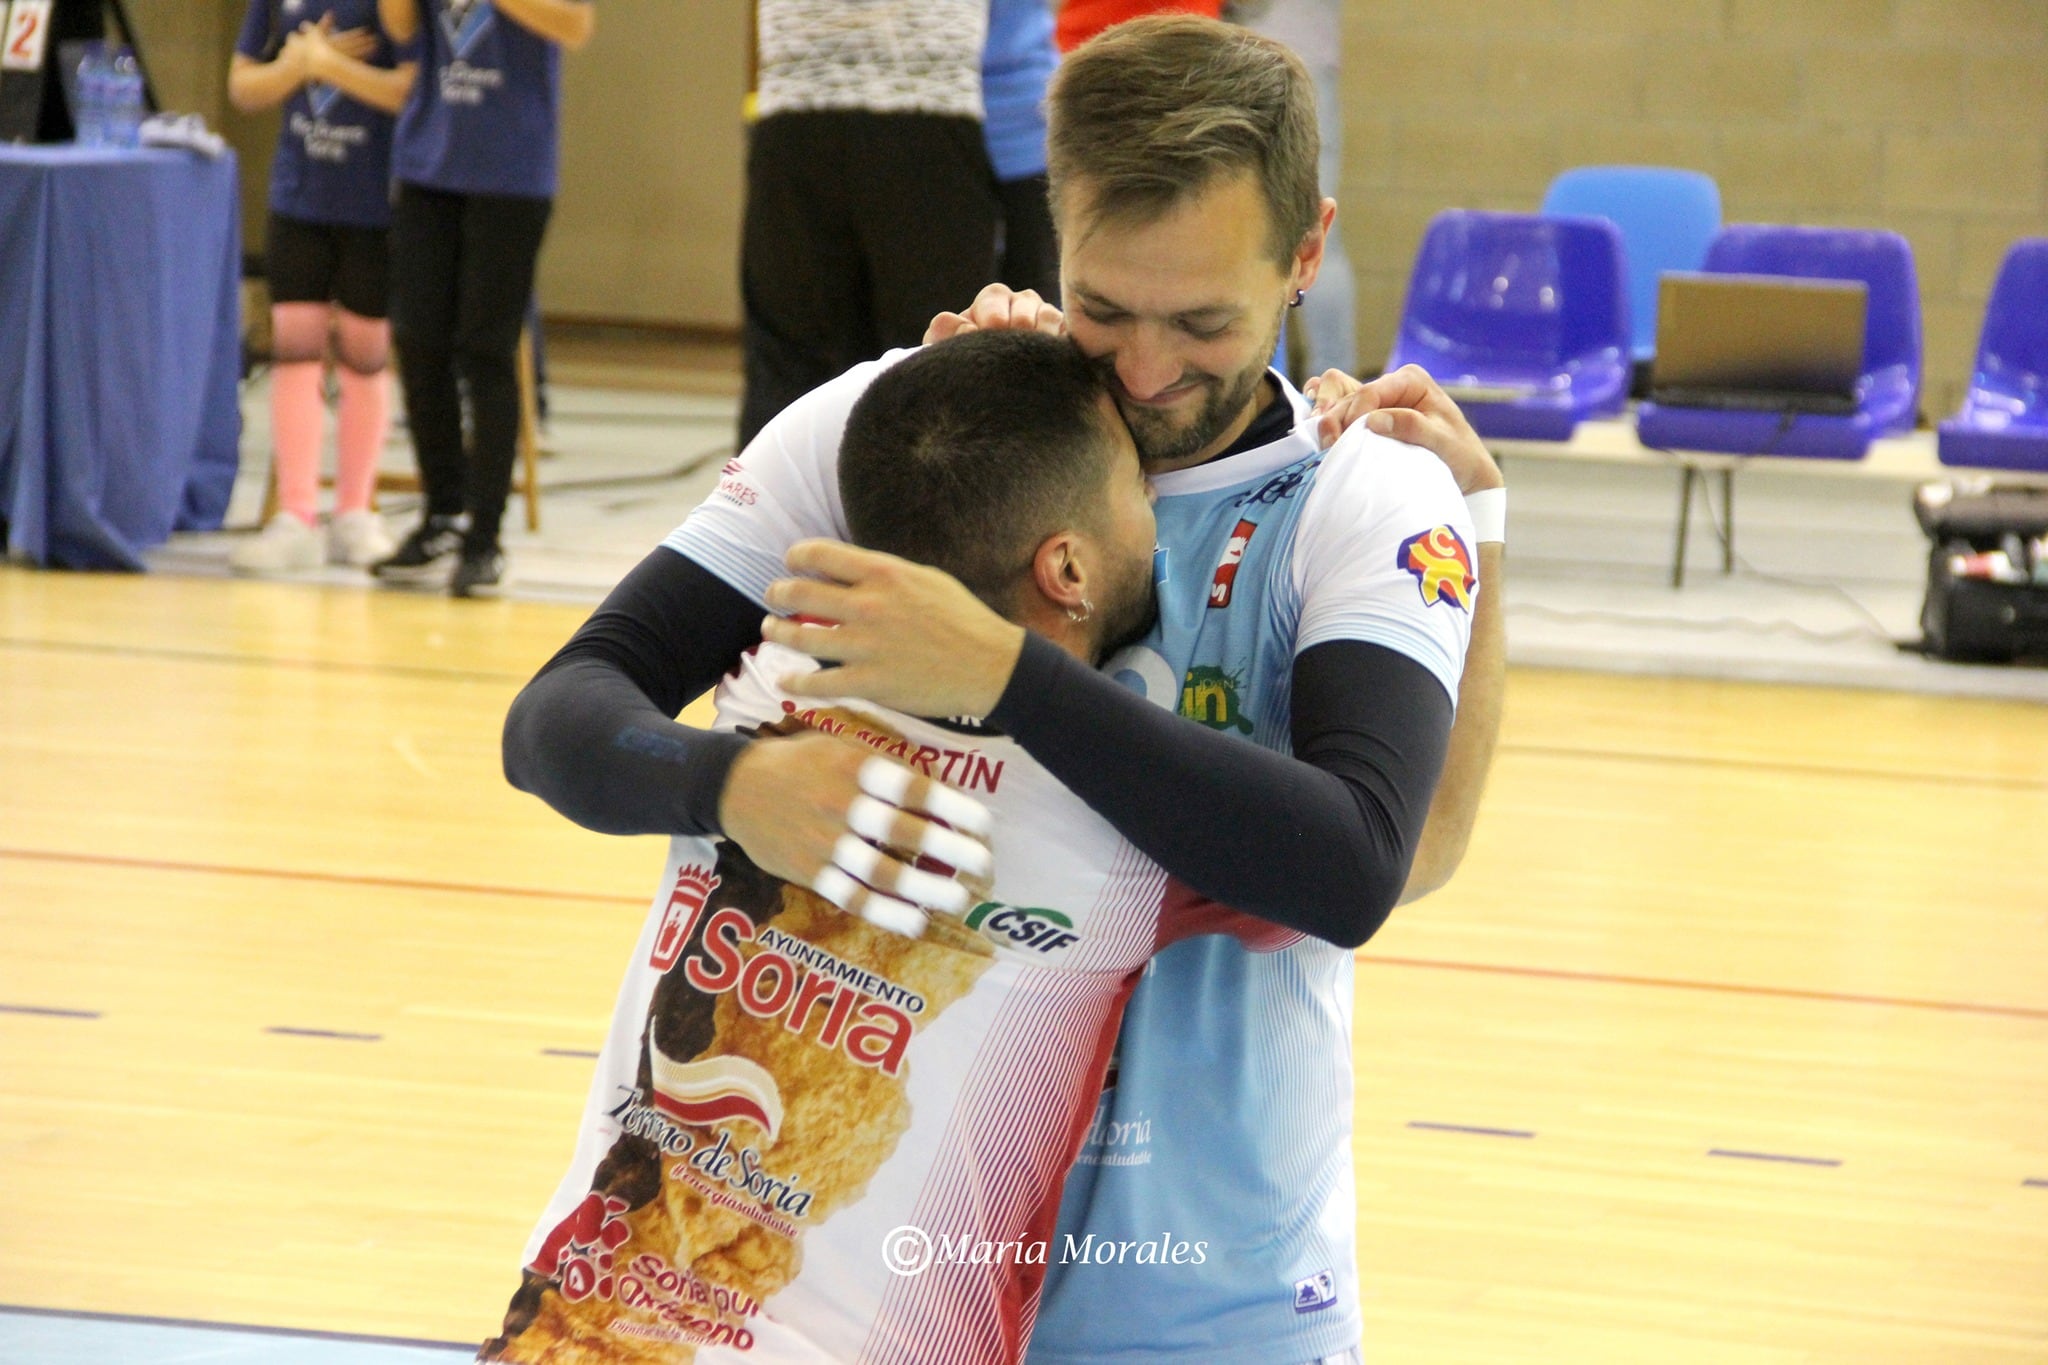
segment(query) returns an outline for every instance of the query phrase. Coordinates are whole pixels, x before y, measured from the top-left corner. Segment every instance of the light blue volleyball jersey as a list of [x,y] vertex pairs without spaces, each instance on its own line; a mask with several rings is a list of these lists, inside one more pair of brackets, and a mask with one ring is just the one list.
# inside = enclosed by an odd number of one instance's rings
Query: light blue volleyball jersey
[[[1360,1338],[1351,1147],[1351,953],[1298,935],[1277,951],[1255,952],[1214,934],[1182,941],[1152,959],[1124,1016],[1117,1069],[1068,1184],[1026,1364],[1291,1365],[1351,1350]],[[1278,376],[1297,423],[1281,440],[1156,480],[1161,620],[1149,639],[1106,665],[1124,684],[1207,725],[1286,752],[1293,657],[1313,645],[1343,638],[1385,645],[1424,664],[1455,701],[1477,588],[1472,528],[1451,475],[1433,455],[1356,428],[1318,455],[1306,402]],[[853,369],[784,411],[726,471],[718,490],[665,542],[758,602],[795,539],[847,534],[837,486],[837,443],[853,401],[901,352]],[[1189,810],[1228,839],[1227,812]]]
[[[1111,1084],[1066,1188],[1058,1231],[1027,1365],[1121,1362],[1290,1365],[1349,1350],[1360,1342],[1352,1147],[1351,952],[1310,938],[1264,954],[1215,934],[1178,943],[1152,959],[1127,1009]],[[1325,640],[1356,639],[1398,650],[1429,667],[1455,701],[1476,586],[1472,531],[1450,475],[1435,458],[1356,428],[1328,452],[1318,454],[1305,403],[1289,389],[1298,425],[1280,441],[1157,480],[1160,621],[1151,638],[1107,666],[1126,685],[1204,724],[1275,750],[1290,750],[1289,706],[1294,656]],[[1179,1263],[1141,1253],[1162,1240],[1207,1246]],[[1219,840],[1231,837],[1222,813],[1188,810],[1188,819],[1214,821]],[[1132,1244],[1133,1252],[1103,1258],[1103,1245]]]

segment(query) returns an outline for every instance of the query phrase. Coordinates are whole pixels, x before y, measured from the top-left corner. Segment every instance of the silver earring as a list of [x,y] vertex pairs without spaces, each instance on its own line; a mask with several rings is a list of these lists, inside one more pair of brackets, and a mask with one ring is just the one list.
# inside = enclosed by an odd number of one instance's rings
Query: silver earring
[[1293,296],[1288,306],[1291,308],[1298,308],[1302,306],[1305,298],[1305,291],[1300,289],[1294,291]]
[[1077,612],[1072,608],[1067,609],[1067,616],[1070,621],[1076,623],[1084,622],[1092,617],[1094,609],[1091,601],[1084,596],[1081,605],[1081,610]]

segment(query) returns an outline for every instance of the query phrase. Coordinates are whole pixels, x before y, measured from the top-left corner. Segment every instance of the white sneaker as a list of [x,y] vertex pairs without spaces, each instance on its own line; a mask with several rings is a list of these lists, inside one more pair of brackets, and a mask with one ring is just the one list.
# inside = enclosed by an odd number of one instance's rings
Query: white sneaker
[[325,549],[320,533],[289,512],[279,511],[266,525],[261,532],[235,546],[229,557],[230,568],[239,573],[266,574],[302,571],[318,568],[325,562]]
[[335,516],[329,524],[327,554],[329,562],[356,568],[364,568],[391,555],[397,547],[381,519],[374,511],[362,510]]

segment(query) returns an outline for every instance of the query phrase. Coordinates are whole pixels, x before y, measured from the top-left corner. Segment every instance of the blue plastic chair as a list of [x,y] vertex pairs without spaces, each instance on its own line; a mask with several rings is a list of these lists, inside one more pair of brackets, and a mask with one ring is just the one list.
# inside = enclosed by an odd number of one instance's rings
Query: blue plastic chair
[[1922,357],[1921,319],[1913,258],[1907,241],[1891,232],[1739,224],[1723,231],[1711,245],[1705,271],[1864,281],[1869,286],[1863,369],[1858,386],[1858,411],[1851,416],[1738,412],[1645,403],[1637,410],[1638,433],[1644,444],[1655,448],[1836,459],[1861,459],[1873,438],[1910,430],[1916,416]]
[[1988,305],[1971,386],[1960,413],[1939,427],[1938,449],[1941,463],[1960,466],[2048,471],[2048,237],[2018,241],[2007,252]]
[[1721,200],[1716,182],[1705,173],[1672,168],[1624,165],[1579,167],[1563,172],[1550,184],[1541,208],[1546,215],[1603,216],[1615,222],[1623,237],[1634,359],[1645,362],[1654,354],[1658,303],[1658,277],[1666,271],[1696,271],[1702,267],[1709,245],[1721,227]]
[[1516,391],[1500,401],[1460,400],[1475,430],[1488,437],[1565,441],[1583,417],[1616,414],[1626,402],[1629,373],[1629,326],[1618,229],[1605,219],[1457,211],[1442,212],[1431,222],[1418,254],[1388,369],[1415,362],[1446,386]]

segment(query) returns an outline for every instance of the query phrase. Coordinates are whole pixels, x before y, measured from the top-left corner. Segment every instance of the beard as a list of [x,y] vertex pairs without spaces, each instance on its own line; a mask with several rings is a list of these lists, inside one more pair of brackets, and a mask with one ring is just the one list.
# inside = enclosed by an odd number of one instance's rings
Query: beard
[[1110,390],[1147,469],[1188,459],[1214,442],[1245,413],[1267,371],[1268,364],[1277,347],[1283,313],[1278,313],[1254,364],[1228,378],[1204,374],[1185,376],[1180,382],[1198,378],[1202,392],[1201,401],[1192,416],[1182,417],[1121,398],[1121,385],[1116,378],[1113,354],[1096,361],[1109,381]]
[[1126,646],[1137,642],[1149,634],[1158,617],[1151,556],[1133,564],[1098,605],[1099,625],[1093,652],[1096,666]]

